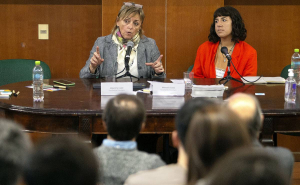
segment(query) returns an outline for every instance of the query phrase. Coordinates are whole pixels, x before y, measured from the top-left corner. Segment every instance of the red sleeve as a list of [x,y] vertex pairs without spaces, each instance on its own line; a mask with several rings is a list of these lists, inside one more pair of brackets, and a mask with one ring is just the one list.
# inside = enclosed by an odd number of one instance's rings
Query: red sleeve
[[194,78],[204,78],[204,77],[201,64],[201,55],[200,57],[201,50],[200,52],[201,48],[201,45],[200,45],[197,51],[196,60],[195,58],[194,66],[192,72],[194,72]]
[[245,68],[243,72],[242,76],[257,76],[257,53],[255,49],[253,49],[253,50],[249,56],[249,57],[245,66]]

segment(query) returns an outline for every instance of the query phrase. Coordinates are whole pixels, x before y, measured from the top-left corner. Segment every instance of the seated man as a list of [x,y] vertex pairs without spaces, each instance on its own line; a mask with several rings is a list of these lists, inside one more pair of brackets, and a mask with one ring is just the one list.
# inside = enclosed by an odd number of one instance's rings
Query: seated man
[[92,151],[92,148],[82,141],[75,137],[63,137],[54,137],[48,138],[39,144],[31,154],[27,162],[24,174],[24,178],[27,185],[96,185],[98,180],[98,165],[97,160],[95,156]]
[[176,131],[173,131],[172,136],[172,141],[174,146],[178,148],[178,155],[177,164],[172,164],[155,169],[146,171],[139,172],[130,176],[126,181],[124,185],[137,185],[144,184],[142,185],[163,184],[171,184],[173,185],[186,184],[187,167],[187,163],[188,159],[185,149],[185,143],[186,133],[193,115],[196,111],[204,108],[209,105],[215,104],[216,102],[209,99],[197,98],[185,103],[177,113],[175,123],[176,121]]
[[[251,137],[253,146],[259,147],[263,147],[260,143],[258,139],[259,135],[259,132],[262,127],[262,125],[264,118],[259,104],[256,98],[250,95],[239,93],[237,93],[230,97],[228,100],[227,106],[231,109],[244,120],[247,125],[248,131]],[[291,179],[292,175],[293,168],[294,162],[294,158],[291,152],[287,149],[280,147],[264,147],[264,150],[278,158],[281,164],[284,168],[289,174]]]
[[0,119],[0,185],[14,185],[19,184],[18,182],[21,178],[22,174],[21,174],[24,166],[27,155],[31,146],[31,142],[28,136],[22,131],[22,127],[13,122],[4,119]]
[[104,140],[101,146],[95,149],[95,152],[99,159],[102,176],[102,183],[106,185],[113,185],[124,184],[124,182],[128,176],[142,170],[153,169],[164,165],[165,163],[155,154],[149,154],[137,150],[136,138],[143,127],[144,127],[146,115],[144,106],[141,100],[134,96],[130,95],[119,95],[107,102],[103,115],[103,123],[107,130],[108,134],[107,139]]

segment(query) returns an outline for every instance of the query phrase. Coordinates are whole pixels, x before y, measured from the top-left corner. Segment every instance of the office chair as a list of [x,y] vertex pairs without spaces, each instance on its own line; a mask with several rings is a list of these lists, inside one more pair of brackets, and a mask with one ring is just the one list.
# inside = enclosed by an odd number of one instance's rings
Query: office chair
[[288,77],[288,69],[291,69],[291,65],[288,65],[286,66],[282,69],[281,74],[280,76],[284,78],[285,79],[289,78]]
[[[32,71],[35,65],[35,60],[27,59],[9,59],[5,60],[0,60],[0,86],[12,83],[24,81],[32,81]],[[44,75],[44,79],[50,79],[51,77],[51,72],[49,67],[46,63],[41,61],[41,65],[43,69]]]

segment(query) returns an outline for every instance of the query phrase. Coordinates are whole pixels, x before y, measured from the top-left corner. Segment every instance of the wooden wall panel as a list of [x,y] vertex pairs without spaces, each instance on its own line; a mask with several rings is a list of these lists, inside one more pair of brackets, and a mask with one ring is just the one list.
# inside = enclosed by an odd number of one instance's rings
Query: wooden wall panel
[[[101,4],[94,4],[90,5],[82,4],[78,1],[74,1],[78,4],[58,4],[53,5],[40,3],[40,4],[0,4],[0,38],[1,42],[0,47],[0,59],[10,59],[15,58],[36,59],[41,60],[47,63],[52,71],[52,78],[79,77],[79,70],[83,67],[95,40],[101,33],[101,16],[102,18]],[[49,24],[49,40],[38,40],[38,24]]]
[[190,0],[186,1],[178,0],[169,0],[167,3],[167,59],[167,78],[183,78],[183,72],[187,70],[189,66],[193,64],[196,56],[197,48],[204,42],[208,40],[208,36],[210,27],[213,20],[213,14],[216,9],[224,5],[224,0]]
[[[143,9],[145,14],[145,19],[143,25],[144,34],[148,37],[153,38],[156,42],[161,54],[165,55],[165,0],[135,0],[134,3],[143,5]],[[104,36],[110,34],[112,29],[118,13],[123,4],[124,0],[102,0],[103,11],[103,18],[102,35]],[[165,57],[163,57],[162,62],[165,63]]]
[[296,5],[284,5],[280,6],[274,5],[233,5],[233,7],[237,8],[241,14],[245,22],[248,33],[247,35],[246,41],[256,49],[258,54],[258,75],[269,76],[280,76],[281,71],[286,65],[290,64],[294,48],[299,48],[300,46],[299,42],[300,38],[300,18],[298,14],[300,6]]
[[[139,4],[143,4],[146,17],[143,25],[146,36],[155,39],[161,53],[164,54],[163,60],[168,78],[182,78],[182,72],[193,64],[198,46],[207,40],[213,13],[217,8],[226,5],[231,5],[237,8],[244,18],[248,32],[247,42],[253,46],[258,52],[258,74],[266,76],[278,76],[284,66],[290,64],[290,59],[294,48],[299,47],[300,18],[298,14],[300,1],[296,0],[279,1],[281,0],[252,1],[244,0],[188,0],[184,1],[178,0],[135,0]],[[97,37],[109,34],[114,23],[117,14],[123,3],[121,0],[30,0],[26,1],[18,0],[2,0],[0,4],[0,59],[21,58],[44,60],[50,67],[53,78],[78,77],[79,71],[83,66]],[[37,24],[49,24],[50,40],[38,40]]]

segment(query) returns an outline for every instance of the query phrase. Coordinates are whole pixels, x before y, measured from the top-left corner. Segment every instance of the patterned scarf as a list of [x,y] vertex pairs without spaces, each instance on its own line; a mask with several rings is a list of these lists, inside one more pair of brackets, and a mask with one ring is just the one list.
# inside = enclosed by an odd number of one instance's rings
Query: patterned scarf
[[[125,48],[127,46],[126,44],[129,40],[124,39],[121,34],[119,30],[119,28],[115,30],[114,36],[115,36],[117,41],[119,42],[115,44],[119,44],[118,45]],[[134,43],[134,47],[135,46],[139,43],[140,39],[139,33],[138,33],[130,40]]]

